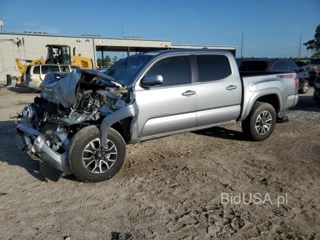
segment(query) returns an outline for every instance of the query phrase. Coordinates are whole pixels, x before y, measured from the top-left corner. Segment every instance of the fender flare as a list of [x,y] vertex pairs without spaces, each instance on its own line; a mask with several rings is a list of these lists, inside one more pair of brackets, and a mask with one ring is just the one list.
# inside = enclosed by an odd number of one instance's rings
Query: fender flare
[[119,122],[119,121],[129,117],[133,117],[137,115],[138,114],[138,110],[135,104],[131,104],[113,112],[105,117],[102,122],[100,128],[100,137],[101,145],[106,148],[107,146],[108,130],[114,123]]
[[250,113],[251,110],[254,104],[259,98],[264,96],[273,94],[277,96],[279,104],[280,110],[280,112],[283,106],[283,101],[282,99],[280,90],[277,88],[271,88],[266,91],[259,91],[254,93],[250,98],[247,103],[247,105],[245,109],[243,109],[242,115],[240,119],[238,120],[240,121],[244,120]]

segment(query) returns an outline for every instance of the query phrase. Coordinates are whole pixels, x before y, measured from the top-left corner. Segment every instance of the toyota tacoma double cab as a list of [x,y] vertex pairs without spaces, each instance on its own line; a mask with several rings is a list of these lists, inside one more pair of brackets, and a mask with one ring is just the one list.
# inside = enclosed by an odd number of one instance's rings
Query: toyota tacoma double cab
[[251,72],[240,73],[235,59],[231,53],[226,51],[202,49],[203,50],[166,50],[133,55],[119,61],[103,73],[96,70],[75,70],[70,73],[51,73],[46,76],[41,87],[41,96],[35,98],[33,103],[25,107],[19,115],[20,119],[17,123],[17,144],[20,149],[27,152],[31,157],[58,170],[63,175],[73,174],[80,180],[86,182],[104,181],[114,176],[122,167],[126,154],[126,144],[133,144],[147,140],[211,127],[241,121],[244,134],[253,141],[266,140],[273,132],[276,123],[277,113],[296,105],[298,101],[297,91],[300,84],[295,72],[263,73],[256,75]]

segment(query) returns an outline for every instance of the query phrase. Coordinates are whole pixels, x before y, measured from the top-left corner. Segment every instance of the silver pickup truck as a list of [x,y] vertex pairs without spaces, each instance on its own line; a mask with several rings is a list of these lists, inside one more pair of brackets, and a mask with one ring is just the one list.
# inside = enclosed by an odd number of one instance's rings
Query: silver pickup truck
[[213,50],[167,50],[134,55],[121,60],[107,70],[105,74],[94,70],[84,70],[67,73],[56,73],[47,75],[41,88],[41,97],[36,97],[33,103],[23,109],[17,127],[17,137],[18,147],[40,161],[55,168],[64,175],[73,174],[82,181],[93,182],[107,180],[116,174],[124,163],[126,152],[126,144],[132,144],[142,141],[184,132],[197,130],[234,122],[241,121],[244,134],[253,141],[261,141],[267,139],[273,132],[276,122],[277,114],[283,110],[295,106],[298,100],[297,92],[299,83],[295,73],[276,73],[260,75],[249,73],[242,75],[239,71],[234,57],[230,52]]

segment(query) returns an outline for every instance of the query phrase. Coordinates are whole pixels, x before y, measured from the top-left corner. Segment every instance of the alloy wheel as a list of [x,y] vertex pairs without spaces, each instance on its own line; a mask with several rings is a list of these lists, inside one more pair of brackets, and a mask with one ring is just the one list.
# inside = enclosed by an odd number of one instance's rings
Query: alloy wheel
[[87,144],[83,151],[82,156],[82,162],[85,168],[90,172],[96,174],[100,174],[105,172],[111,169],[115,162],[116,162],[118,153],[117,150],[116,145],[110,140],[108,140],[107,144],[107,148],[103,148],[102,146],[99,138],[96,138]]
[[267,111],[262,111],[258,116],[256,120],[255,127],[256,130],[259,135],[264,135],[270,131],[272,124],[272,115]]

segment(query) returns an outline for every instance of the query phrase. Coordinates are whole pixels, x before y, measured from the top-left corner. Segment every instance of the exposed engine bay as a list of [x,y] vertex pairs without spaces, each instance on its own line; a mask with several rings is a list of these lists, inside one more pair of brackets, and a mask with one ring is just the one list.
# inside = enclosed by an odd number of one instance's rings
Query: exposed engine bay
[[130,104],[133,100],[133,96],[126,86],[124,86],[96,70],[81,70],[81,72],[75,71],[68,73],[55,73],[47,75],[41,87],[41,97],[36,97],[33,103],[23,109],[21,115],[17,116],[22,119],[17,126],[17,139],[19,148],[26,151],[34,158],[47,162],[54,167],[66,174],[70,173],[66,158],[69,141],[77,131],[85,126],[92,125],[99,126],[103,120],[105,116]]
[[101,115],[107,115],[109,111],[114,111],[124,106],[131,101],[126,87],[119,86],[102,79],[101,76],[95,75],[88,71],[83,71],[78,82],[74,82],[64,78],[77,78],[78,74],[73,75],[59,74],[54,75],[55,79],[46,79],[46,80],[41,88],[41,98],[35,98],[34,106],[35,110],[35,116],[37,119],[38,128],[41,124],[55,122],[66,126],[70,126],[76,124],[89,124],[93,121],[98,121]]

